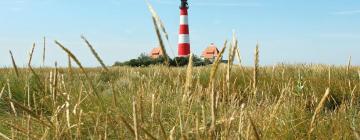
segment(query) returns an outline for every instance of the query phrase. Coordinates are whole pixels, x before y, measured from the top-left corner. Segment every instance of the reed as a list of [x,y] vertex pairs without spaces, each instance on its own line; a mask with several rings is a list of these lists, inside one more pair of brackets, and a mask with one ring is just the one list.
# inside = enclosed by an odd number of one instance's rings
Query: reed
[[258,42],[255,49],[254,58],[255,58],[254,61],[253,77],[253,88],[256,89],[257,87],[258,82],[259,68],[259,44]]
[[355,85],[350,94],[351,99],[350,100],[350,108],[353,107],[354,103],[356,99],[355,92],[357,88],[357,86]]
[[80,37],[83,39],[83,40],[87,45],[91,51],[94,56],[101,65],[103,69],[107,71],[108,72],[109,70],[106,66],[105,64],[98,54],[94,48],[87,39],[83,36]]
[[152,17],[153,17],[155,18],[157,22],[158,28],[162,29],[161,30],[164,34],[166,39],[168,40],[169,36],[168,38],[168,34],[164,25],[157,13],[153,7],[148,1],[149,0],[145,0],[147,4],[148,8],[152,15]]
[[28,134],[26,129],[20,126],[16,125],[6,122],[5,123],[5,124],[12,128],[18,132],[19,132],[23,135],[25,135],[29,136],[30,139],[38,139],[39,137],[40,136],[36,134],[35,136],[35,134],[29,135]]
[[135,131],[133,127],[131,127],[130,123],[126,121],[126,118],[124,117],[120,114],[119,113],[119,118],[121,121],[125,126],[131,133],[134,137],[135,135]]
[[182,116],[182,114],[179,107],[178,109],[178,116],[179,124],[180,134],[183,139],[186,139],[184,129],[183,121]]
[[137,116],[137,104],[134,96],[133,98],[133,124],[134,128],[135,140],[139,140],[138,123]]
[[225,41],[224,45],[217,57],[213,65],[212,66],[210,73],[210,78],[209,85],[210,87],[213,83],[215,79],[215,77],[219,67],[219,65],[221,62],[223,54],[224,53],[227,46],[227,41]]
[[68,71],[70,74],[71,76],[72,71],[72,67],[71,56],[69,55],[67,55],[68,61]]
[[360,135],[358,131],[355,131],[357,130],[353,127],[351,127],[352,131],[353,131],[354,137],[356,140],[360,140]]
[[168,136],[167,135],[163,124],[161,118],[161,113],[159,113],[159,115],[157,119],[161,132],[161,134],[163,138],[163,139],[167,139]]
[[11,58],[13,67],[15,71],[17,77],[19,77],[19,73],[18,68],[16,64],[15,59],[14,59],[12,51],[9,51]]
[[29,55],[28,66],[31,66],[31,62],[32,60],[35,47],[35,43],[33,43],[33,45]]
[[240,49],[238,46],[236,50],[236,54],[239,64],[240,68],[242,68],[242,61],[241,56]]
[[43,37],[43,49],[42,58],[42,62],[43,66],[45,66],[46,54],[46,37]]
[[228,59],[227,68],[226,79],[227,87],[228,95],[229,93],[231,88],[230,77],[233,64],[236,53],[237,47],[238,47],[237,44],[238,41],[237,41],[235,33],[233,33],[233,37],[232,42],[229,49]]
[[155,103],[156,105],[155,100],[155,94],[152,94],[151,103],[151,112],[150,117],[152,121],[154,121],[155,113]]
[[8,93],[8,97],[11,108],[14,115],[15,117],[19,116],[16,114],[18,114],[16,109],[14,105],[14,103],[15,102],[11,101],[12,97],[12,94],[10,85],[9,81],[10,83],[9,79],[7,79]]
[[41,91],[44,93],[46,92],[44,86],[44,85],[41,79],[40,78],[40,77],[35,71],[32,67],[31,65],[34,52],[36,46],[34,42],[31,50],[29,54],[29,57],[28,64],[27,64],[30,71],[34,76],[37,81],[37,85],[39,86]]
[[189,61],[186,73],[185,89],[185,92],[183,100],[188,99],[189,95],[190,97],[191,92],[191,88],[193,83],[192,84],[193,63],[193,54],[190,54]]
[[169,139],[171,140],[175,140],[175,128],[177,127],[173,127],[170,131],[170,134]]
[[265,129],[267,129],[272,126],[273,126],[274,118],[275,118],[277,113],[278,113],[280,106],[284,101],[285,99],[285,90],[287,89],[283,89],[281,92],[281,94],[274,107],[273,108],[269,118],[269,125],[268,123],[265,127]]
[[233,57],[235,57],[235,54],[237,58],[239,63],[239,67],[242,68],[242,61],[240,51],[240,47],[239,49],[238,42],[239,42],[236,37],[236,33],[237,32],[233,31],[233,44],[235,44],[236,48],[235,46],[235,50],[233,50],[234,52]]
[[196,113],[195,117],[196,116],[195,120],[196,118],[195,123],[195,125],[196,139],[201,139],[200,129],[200,125],[199,118],[198,114]]
[[64,50],[71,59],[75,61],[75,62],[79,67],[80,69],[84,74],[87,78],[89,78],[87,73],[81,63],[77,58],[70,50],[65,47],[60,43],[57,41],[55,41],[55,45],[56,43],[60,48]]
[[237,133],[238,133],[238,139],[241,139],[243,137],[242,134],[243,127],[244,123],[243,122],[243,118],[245,113],[244,112],[244,107],[245,107],[243,103],[240,108],[239,121]]
[[160,32],[157,24],[158,24],[155,18],[153,16],[153,22],[155,29],[158,39],[161,50],[163,53],[165,60],[165,65],[169,65],[169,60],[164,44],[162,39],[161,34]]
[[32,116],[32,118],[36,119],[39,124],[40,124],[47,127],[52,128],[53,126],[53,124],[46,116],[44,121],[44,119],[45,118],[40,115],[39,115],[34,111],[23,105],[15,100],[11,99],[10,97],[8,98],[9,97],[4,97],[4,100],[8,102],[13,103],[13,108],[18,107],[16,108],[20,109],[28,114]]
[[5,140],[13,140],[11,139],[7,136],[4,134],[0,132],[0,137],[4,139]]
[[209,86],[211,90],[211,125],[209,132],[210,134],[210,138],[214,138],[216,134],[216,99],[216,93],[214,88],[215,84],[215,77],[221,60],[224,52],[227,46],[227,41],[225,41],[224,45],[217,57],[211,69],[210,75],[210,79]]
[[[205,109],[204,105],[201,105],[202,122],[203,124],[202,125],[204,129],[204,132],[208,131],[207,130],[207,123],[206,119],[207,121]],[[204,137],[206,137],[206,133],[202,133],[204,134]]]
[[1,89],[0,94],[0,100],[2,98],[5,88],[5,86]]
[[74,54],[60,43],[59,42],[55,40],[55,44],[57,44],[62,50],[66,52],[69,57],[77,64],[82,72],[85,76],[85,78],[88,84],[89,84],[93,94],[95,95],[98,101],[97,104],[102,108],[104,108],[104,104],[102,99],[98,93],[97,92],[95,87],[91,81],[87,73],[81,63]]
[[157,140],[157,137],[156,139],[154,135],[153,135],[145,129],[143,127],[139,126],[139,127],[143,133],[148,137],[146,138],[153,140]]
[[150,3],[146,0],[147,5],[150,12],[151,12],[152,16],[153,23],[158,40],[160,48],[163,53],[164,59],[165,57],[165,65],[169,65],[169,57],[165,48],[165,46],[162,38],[161,31],[162,30],[165,35],[165,38],[168,39],[168,35],[162,22],[160,19],[160,18]]
[[256,140],[262,140],[260,138],[259,131],[256,126],[253,120],[249,114],[248,113],[248,118],[250,122],[252,129],[254,133],[254,136]]
[[349,76],[350,72],[351,65],[352,57],[353,56],[349,56],[348,62],[346,70],[347,75]]
[[330,88],[331,84],[331,67],[329,65],[328,70],[328,85]]
[[66,95],[64,96],[66,96],[65,105],[65,109],[66,119],[66,123],[68,128],[71,129],[72,124],[71,126],[70,110],[70,95],[68,94]]
[[309,129],[308,134],[308,139],[311,139],[311,135],[315,128],[315,124],[316,118],[324,106],[325,102],[330,94],[330,89],[328,88],[323,96],[320,101],[317,107],[316,108],[311,120]]

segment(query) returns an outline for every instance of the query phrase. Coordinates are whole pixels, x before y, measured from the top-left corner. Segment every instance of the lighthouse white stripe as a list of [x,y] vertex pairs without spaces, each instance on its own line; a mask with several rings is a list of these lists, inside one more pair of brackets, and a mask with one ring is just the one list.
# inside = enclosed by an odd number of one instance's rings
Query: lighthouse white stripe
[[177,43],[190,43],[190,39],[188,34],[180,34],[179,37],[179,42]]
[[188,16],[186,15],[181,15],[180,18],[180,25],[188,25]]

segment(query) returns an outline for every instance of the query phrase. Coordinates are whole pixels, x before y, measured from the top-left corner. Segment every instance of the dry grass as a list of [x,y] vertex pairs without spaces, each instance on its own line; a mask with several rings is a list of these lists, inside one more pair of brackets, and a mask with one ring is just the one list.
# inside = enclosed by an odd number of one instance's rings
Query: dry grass
[[351,66],[352,57],[350,55],[349,57],[346,71],[347,73],[348,74],[349,74]]
[[186,76],[185,87],[185,92],[183,100],[188,100],[188,99],[191,95],[191,89],[193,82],[192,78],[193,80],[193,54],[190,54],[189,61],[187,68]]
[[[332,88],[331,96],[327,94],[323,95],[323,89],[328,86],[327,67],[307,66],[275,66],[275,70],[271,67],[262,67],[262,75],[257,86],[259,92],[258,96],[252,96],[252,77],[253,69],[249,67],[244,67],[244,74],[248,77],[243,77],[239,67],[234,67],[231,76],[232,89],[234,93],[224,101],[221,96],[228,92],[226,82],[227,65],[219,65],[212,85],[208,87],[210,80],[211,67],[192,67],[191,100],[185,105],[181,100],[185,94],[185,90],[187,76],[180,76],[179,73],[185,75],[189,70],[185,68],[168,68],[161,66],[155,66],[147,68],[130,68],[126,67],[110,68],[110,72],[105,74],[101,73],[101,69],[85,69],[91,80],[95,83],[99,95],[104,101],[104,110],[96,102],[98,101],[85,93],[91,93],[91,86],[82,81],[84,74],[81,69],[74,68],[71,76],[66,69],[34,69],[43,85],[50,82],[52,86],[43,86],[45,93],[40,94],[39,86],[25,76],[18,82],[14,83],[16,75],[11,69],[0,70],[3,78],[9,78],[9,84],[5,88],[0,80],[0,85],[3,90],[1,99],[2,103],[1,108],[0,122],[14,122],[9,125],[1,123],[0,131],[6,138],[14,135],[18,138],[37,137],[50,138],[83,139],[91,137],[95,139],[134,139],[136,135],[140,139],[161,139],[165,137],[175,139],[182,137],[190,139],[227,138],[274,139],[300,139],[306,137],[311,129],[311,138],[325,139],[330,138],[336,139],[340,138],[351,139],[355,137],[358,132],[350,129],[352,123],[358,124],[360,121],[358,115],[359,88],[352,87],[351,92],[346,88],[349,80],[353,83],[359,83],[357,76],[347,79],[346,69],[333,67],[332,72],[340,73],[340,75],[332,75]],[[301,94],[297,94],[296,83],[291,79],[296,79],[298,70],[304,73],[305,87]],[[30,103],[28,97],[20,97],[29,94],[23,92],[25,87],[29,87]],[[105,82],[104,76],[112,77],[113,83]],[[106,102],[111,102],[115,96],[118,101],[117,105]],[[47,75],[53,70],[52,81]],[[333,103],[340,97],[344,97],[341,102]],[[284,76],[272,77],[272,75],[281,75],[285,68]],[[14,117],[14,108],[18,117]],[[181,115],[181,121],[175,118]],[[248,121],[251,117],[244,111],[251,115],[252,122]],[[352,71],[358,69],[353,65]],[[31,125],[28,125],[30,115]],[[311,69],[311,73],[305,73]],[[26,73],[25,69],[20,72]],[[354,118],[353,120],[345,118]]]
[[45,66],[46,54],[46,37],[43,37],[43,49],[42,58],[42,62],[43,66]]
[[316,118],[322,109],[323,109],[325,102],[327,99],[330,93],[330,89],[328,88],[325,93],[315,110],[313,117],[312,117],[309,129],[308,135],[308,139],[311,139],[311,134],[314,130],[315,128],[315,124]]
[[253,78],[253,88],[256,89],[257,87],[258,82],[259,70],[259,44],[258,42],[255,49],[254,58],[254,63]]
[[216,133],[216,119],[217,113],[216,109],[217,95],[215,89],[215,80],[216,74],[219,68],[220,61],[222,60],[223,53],[224,53],[227,46],[227,41],[225,41],[224,45],[217,57],[212,67],[210,74],[210,78],[209,85],[211,96],[211,126],[209,131],[210,135],[211,140],[212,139],[215,137]]
[[[13,69],[4,68],[0,70],[0,138],[5,139],[116,139],[226,139],[303,139],[307,137],[311,139],[359,139],[359,133],[355,124],[360,124],[360,87],[360,76],[359,67],[351,66],[350,59],[347,68],[323,65],[277,65],[266,67],[259,65],[259,43],[255,50],[254,67],[233,67],[233,63],[236,53],[241,63],[237,41],[234,35],[229,52],[229,61],[226,65],[221,63],[227,44],[227,40],[212,66],[193,67],[191,54],[188,67],[151,66],[146,68],[114,67],[106,67],[95,50],[85,38],[83,38],[93,54],[102,66],[102,68],[85,68],[73,53],[59,42],[54,41],[68,56],[68,68],[58,68],[56,62],[54,68],[31,68],[31,61],[34,52],[32,48],[28,64],[29,69],[18,69],[11,51],[10,52]],[[169,38],[163,24],[153,8],[149,5],[156,33],[163,52],[167,56],[162,37]],[[45,61],[45,37],[44,39],[43,64]],[[71,61],[75,62],[78,68],[72,67]],[[331,97],[329,88],[324,94],[323,90],[331,86]]]
[[65,47],[60,43],[57,41],[55,41],[55,45],[56,44],[67,53],[67,54],[79,67],[82,72],[85,76],[85,78],[87,82],[90,86],[92,90],[91,93],[95,95],[97,98],[99,102],[100,100],[100,106],[104,106],[102,105],[102,101],[95,88],[89,77],[88,73],[86,71],[79,60],[77,58],[70,50]]
[[35,47],[35,43],[33,43],[33,45],[29,55],[28,66],[32,66],[31,65],[32,60]]
[[9,51],[11,58],[13,67],[15,71],[17,77],[19,77],[19,73],[18,68],[16,64],[15,59],[14,59],[12,51]]
[[152,17],[152,18],[155,30],[161,50],[163,53],[164,58],[165,56],[165,62],[164,60],[165,65],[169,65],[169,58],[167,52],[165,48],[164,42],[162,38],[162,33],[164,34],[166,39],[168,40],[168,35],[166,31],[162,21],[161,21],[159,16],[158,15],[155,11],[151,4],[147,1],[146,0],[150,13],[151,11]]
[[[231,72],[233,65],[237,49],[238,49],[238,39],[237,41],[235,33],[233,33],[233,37],[232,42],[231,42],[229,51],[228,60],[227,67],[226,80],[228,91],[230,91],[231,86],[230,79]],[[231,93],[227,93],[229,94]]]
[[109,71],[109,69],[108,69],[103,61],[98,54],[94,48],[87,39],[83,36],[81,36],[81,37],[90,49],[92,53],[97,60],[101,65],[104,70]]

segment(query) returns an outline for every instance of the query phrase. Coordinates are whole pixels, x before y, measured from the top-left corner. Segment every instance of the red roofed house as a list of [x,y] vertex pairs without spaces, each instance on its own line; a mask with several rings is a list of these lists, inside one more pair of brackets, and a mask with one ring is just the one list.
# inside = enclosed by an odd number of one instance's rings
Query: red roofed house
[[163,53],[160,47],[156,47],[158,48],[155,48],[151,51],[150,56],[151,58],[155,59],[161,57],[159,56],[163,56]]
[[218,55],[219,53],[219,51],[216,46],[212,43],[203,51],[201,58],[202,57],[204,59],[209,59],[210,61],[214,61]]

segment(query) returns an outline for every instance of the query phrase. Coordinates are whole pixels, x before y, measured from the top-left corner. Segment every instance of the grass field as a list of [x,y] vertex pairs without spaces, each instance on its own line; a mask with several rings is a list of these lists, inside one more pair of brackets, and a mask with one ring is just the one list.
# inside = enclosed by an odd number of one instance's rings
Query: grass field
[[[31,62],[35,44],[31,52],[27,68],[18,68],[12,56],[13,68],[0,68],[0,139],[53,139],[57,140],[86,139],[162,139],[166,140],[185,139],[291,139],[360,139],[360,67],[351,66],[351,58],[347,66],[307,65],[278,65],[265,67],[259,66],[259,46],[256,47],[254,67],[244,67],[240,65],[233,65],[235,57],[241,62],[240,54],[235,35],[230,46],[227,64],[219,63],[227,45],[226,43],[212,66],[194,67],[190,58],[188,67],[170,67],[166,66],[171,61],[166,52],[163,37],[168,41],[168,35],[159,17],[148,2],[158,40],[165,57],[164,65],[134,68],[130,67],[107,67],[91,45],[83,36],[82,38],[102,67],[98,68],[84,68],[81,63],[71,51],[58,42],[54,42],[69,56],[68,67],[60,68],[31,68]],[[44,40],[43,63],[45,60],[45,38]],[[71,66],[71,62],[75,62],[76,67]]]
[[4,139],[150,139],[252,139],[353,139],[359,138],[360,110],[359,86],[360,82],[359,67],[340,67],[320,65],[277,65],[273,67],[258,67],[256,73],[256,84],[254,84],[254,68],[235,65],[228,75],[227,64],[220,64],[213,80],[211,80],[212,67],[178,68],[171,68],[163,66],[154,66],[146,68],[114,67],[107,71],[100,68],[94,69],[63,68],[23,69],[18,69],[18,77],[13,69],[0,69],[0,137]]

